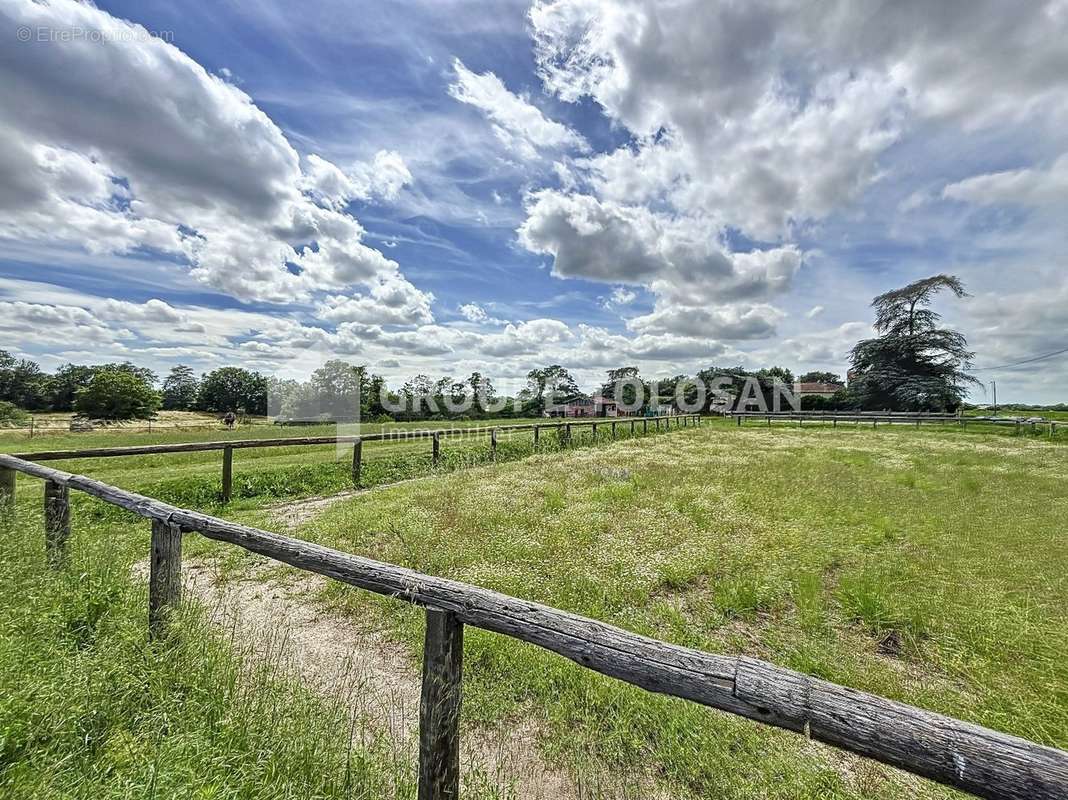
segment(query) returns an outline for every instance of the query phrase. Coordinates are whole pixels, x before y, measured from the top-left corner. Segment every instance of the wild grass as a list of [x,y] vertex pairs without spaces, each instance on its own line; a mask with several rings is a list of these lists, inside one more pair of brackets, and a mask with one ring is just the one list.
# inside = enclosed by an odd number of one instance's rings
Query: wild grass
[[[495,455],[491,450],[489,433],[441,437],[441,457],[437,466],[432,463],[430,438],[363,443],[360,487],[366,488],[432,474],[442,474],[476,465],[524,458],[534,453],[558,452],[563,446],[558,430],[543,429],[536,448],[530,431],[510,431],[502,426]],[[352,489],[352,446],[321,445],[242,449],[235,451],[233,496],[236,508],[249,508],[283,499],[329,494]],[[80,473],[178,505],[221,510],[221,451],[114,458],[76,459],[49,463],[59,468]],[[224,441],[230,439],[268,439],[283,436],[336,436],[334,425],[321,428],[300,428],[301,433],[258,428],[254,437],[245,430],[193,437],[174,434],[90,434],[34,440],[32,447],[0,438],[0,451],[31,452],[45,450],[198,441]],[[574,427],[569,447],[582,447],[611,440],[608,424],[598,426],[596,440],[590,427]],[[435,430],[418,423],[391,426],[398,430]],[[629,423],[619,423],[619,437],[629,436]],[[459,430],[477,425],[477,420],[459,424]],[[444,422],[435,428],[450,427]],[[503,421],[515,425],[521,421]]]
[[[715,652],[742,653],[1056,746],[1068,747],[1068,549],[1062,526],[1068,515],[1068,454],[1062,442],[997,430],[894,426],[869,429],[713,424],[698,429],[620,441],[562,452],[543,432],[543,452],[531,454],[529,439],[501,440],[497,464],[487,464],[488,440],[442,449],[455,473],[346,500],[300,530],[298,535],[347,550],[557,606],[662,639]],[[184,796],[219,797],[342,796],[346,779],[354,797],[409,796],[415,769],[380,744],[340,751],[350,719],[279,675],[249,675],[246,663],[190,614],[182,643],[160,652],[144,643],[144,587],[129,578],[128,566],[147,551],[146,527],[76,497],[76,569],[65,578],[46,571],[38,551],[39,483],[20,480],[20,530],[0,566],[5,614],[0,645],[0,795],[57,797]],[[465,645],[465,721],[502,726],[535,719],[539,748],[551,762],[581,775],[651,776],[671,796],[736,798],[927,798],[955,796],[948,790],[758,725],[602,678],[550,653],[471,629]],[[276,524],[261,507],[273,496],[301,496],[346,487],[348,461],[329,450],[239,453],[236,480],[250,479],[248,498],[223,510],[212,504],[218,460],[151,457],[64,465],[135,490],[173,487],[173,497],[267,527]],[[362,614],[419,660],[423,613],[406,605],[334,584],[322,598],[341,612]],[[429,469],[429,443],[423,443],[395,467]],[[187,554],[231,551],[193,537]],[[305,774],[314,763],[329,765],[319,778]]]
[[274,662],[250,658],[208,627],[198,610],[186,607],[169,640],[149,644],[146,635],[146,594],[143,581],[131,579],[130,566],[147,552],[143,526],[85,523],[85,515],[78,515],[70,569],[56,573],[44,565],[39,517],[30,504],[22,503],[17,527],[5,529],[0,567],[0,796],[12,798],[315,798],[408,798],[414,796],[414,764],[384,739],[366,731],[354,717],[352,697],[324,699],[304,689]]
[[[1068,463],[1064,447],[1035,439],[906,428],[871,431],[705,426],[699,430],[505,464],[378,492],[337,506],[298,532],[305,538],[559,607],[677,643],[717,652],[748,654],[824,678],[1056,746],[1068,747],[1068,623],[1068,547],[1062,527],[1068,516]],[[466,651],[467,713],[489,721],[530,715],[545,721],[540,746],[562,764],[592,758],[605,769],[648,768],[676,794],[733,798],[943,798],[953,793],[878,765],[832,753],[788,734],[623,686],[554,656],[494,635],[471,632]],[[330,587],[327,598],[343,609],[375,616],[415,652],[423,626],[419,611],[342,587]]]

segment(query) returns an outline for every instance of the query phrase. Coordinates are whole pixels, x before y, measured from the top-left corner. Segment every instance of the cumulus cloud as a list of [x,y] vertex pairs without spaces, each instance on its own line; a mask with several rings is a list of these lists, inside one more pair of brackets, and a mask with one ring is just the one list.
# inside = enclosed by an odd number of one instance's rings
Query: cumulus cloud
[[412,176],[401,156],[393,151],[382,150],[377,153],[371,162],[354,164],[347,172],[332,163],[313,153],[307,156],[301,185],[305,192],[321,204],[340,211],[351,201],[379,199],[394,200],[403,187],[411,183]]
[[[657,296],[655,312],[636,323],[665,331],[692,333],[694,324],[734,331],[733,338],[749,338],[758,334],[771,335],[777,315],[758,313],[730,324],[707,315],[697,324],[687,310],[698,306],[762,298],[785,290],[802,264],[802,254],[794,245],[735,254],[726,249],[716,232],[700,220],[657,213],[645,207],[600,200],[592,196],[543,190],[528,197],[528,218],[518,230],[519,240],[529,251],[552,255],[555,276],[647,285]],[[756,324],[757,316],[769,324]]]
[[6,147],[0,155],[0,237],[75,243],[94,253],[128,253],[138,248],[160,251],[187,261],[195,278],[239,298],[284,302],[307,298],[319,289],[340,288],[398,273],[398,265],[362,242],[363,227],[340,209],[349,198],[392,197],[411,178],[397,153],[382,152],[369,164],[355,165],[345,173],[317,156],[310,156],[302,173],[299,155],[280,130],[241,89],[209,73],[175,47],[86,3],[57,0],[49,3],[5,3],[0,9],[5,28],[80,28],[102,32],[99,41],[50,42],[47,46],[4,47],[0,55],[0,126]]
[[540,151],[557,151],[570,149],[585,150],[589,148],[584,138],[566,125],[548,118],[526,98],[517,95],[508,90],[498,76],[491,72],[477,74],[469,69],[457,58],[453,64],[455,80],[449,87],[449,94],[460,102],[473,106],[483,112],[493,125],[494,133],[503,144],[526,160],[532,160],[538,157]]
[[33,342],[45,344],[65,344],[72,341],[102,343],[112,343],[118,340],[134,338],[134,334],[126,328],[117,329],[110,326],[86,309],[72,306],[32,303],[17,301],[0,301],[0,331],[12,336],[17,335],[20,342]]
[[650,334],[671,333],[692,337],[732,340],[759,339],[774,335],[777,323],[785,317],[785,313],[771,305],[760,304],[751,306],[719,306],[712,308],[689,308],[675,305],[661,306],[649,314],[632,318],[626,323],[629,329],[637,332]]
[[324,320],[332,322],[355,322],[367,325],[419,325],[434,322],[431,307],[434,295],[419,290],[403,278],[391,276],[377,281],[366,295],[347,296],[339,295],[330,296],[319,306],[317,316]]
[[479,343],[479,350],[484,354],[495,357],[504,357],[541,352],[547,347],[567,341],[574,335],[565,323],[555,319],[536,319],[516,324],[508,324],[502,332],[482,337]]

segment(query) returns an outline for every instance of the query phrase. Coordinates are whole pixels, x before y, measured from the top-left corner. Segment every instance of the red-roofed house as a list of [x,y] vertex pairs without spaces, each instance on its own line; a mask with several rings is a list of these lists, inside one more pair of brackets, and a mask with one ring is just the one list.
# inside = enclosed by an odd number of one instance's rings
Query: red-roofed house
[[816,396],[826,398],[831,398],[839,391],[845,387],[840,384],[832,383],[795,383],[793,387],[793,392],[798,399],[808,396]]

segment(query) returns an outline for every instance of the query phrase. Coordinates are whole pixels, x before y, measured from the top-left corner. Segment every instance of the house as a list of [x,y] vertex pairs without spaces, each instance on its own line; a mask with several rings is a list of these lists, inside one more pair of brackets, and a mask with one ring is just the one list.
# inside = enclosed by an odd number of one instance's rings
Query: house
[[809,397],[816,396],[826,398],[830,398],[845,387],[840,384],[834,383],[795,383],[793,387],[793,391],[795,395],[799,400],[807,396]]
[[586,397],[581,396],[568,401],[546,408],[546,415],[550,417],[615,417],[620,415],[615,400],[601,396]]

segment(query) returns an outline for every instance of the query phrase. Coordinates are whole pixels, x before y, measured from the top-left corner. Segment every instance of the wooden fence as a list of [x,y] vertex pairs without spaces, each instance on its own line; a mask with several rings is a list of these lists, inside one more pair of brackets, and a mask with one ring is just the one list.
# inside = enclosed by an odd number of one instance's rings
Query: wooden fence
[[1015,419],[977,418],[957,415],[929,413],[893,412],[742,412],[732,412],[739,428],[747,418],[762,420],[770,427],[773,421],[796,421],[800,428],[807,422],[831,422],[833,427],[837,427],[839,422],[856,425],[871,423],[873,428],[882,424],[912,424],[918,427],[923,424],[956,425],[964,430],[969,425],[994,425],[1013,428],[1018,436],[1026,425],[1032,434],[1037,433],[1040,426],[1048,432],[1049,438],[1053,438],[1058,428],[1058,422],[1053,420],[1044,421]]
[[1068,796],[1068,753],[958,720],[820,680],[752,658],[714,654],[657,641],[602,622],[499,593],[182,509],[96,481],[7,455],[0,455],[0,507],[13,517],[16,472],[45,481],[45,545],[49,562],[62,569],[70,533],[69,493],[72,488],[152,521],[148,616],[150,637],[165,636],[169,616],[180,600],[182,535],[194,532],[331,579],[427,608],[420,716],[419,800],[456,800],[460,794],[459,735],[464,625],[469,625],[533,644],[568,658],[583,667],[657,693],[678,697],[806,736],[982,797],[1003,800],[1062,800]]
[[[221,419],[216,421],[206,420],[195,422],[177,422],[171,423],[149,420],[139,423],[121,423],[102,425],[86,431],[72,430],[69,421],[62,424],[54,424],[42,423],[31,417],[30,423],[26,425],[16,425],[0,426],[0,432],[7,434],[24,434],[30,439],[40,436],[59,434],[101,432],[124,433],[157,433],[176,432],[186,430],[217,430],[226,427]],[[238,422],[238,427],[251,427],[250,423]]]
[[508,432],[532,431],[534,446],[539,443],[542,431],[555,430],[562,445],[571,442],[573,428],[590,427],[595,437],[599,426],[610,430],[612,438],[616,437],[619,429],[628,427],[632,436],[640,428],[641,432],[670,430],[673,422],[676,428],[700,425],[701,417],[697,414],[652,417],[594,418],[555,423],[534,423],[489,427],[451,428],[436,430],[401,430],[359,435],[314,437],[278,438],[143,445],[72,450],[44,451],[15,454],[16,458],[35,462],[92,458],[105,458],[159,454],[222,451],[221,497],[225,503],[232,498],[234,450],[302,446],[353,445],[352,480],[355,487],[360,487],[364,442],[430,440],[432,461],[435,466],[441,461],[441,439],[452,437],[472,437],[489,435],[490,456],[496,457],[499,434]]

